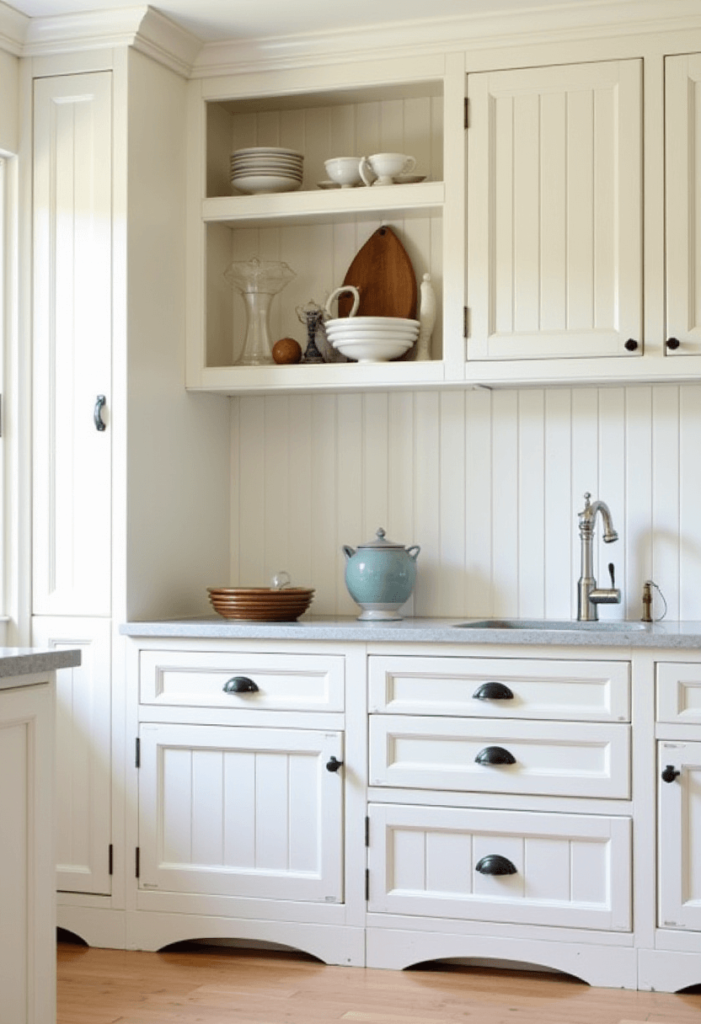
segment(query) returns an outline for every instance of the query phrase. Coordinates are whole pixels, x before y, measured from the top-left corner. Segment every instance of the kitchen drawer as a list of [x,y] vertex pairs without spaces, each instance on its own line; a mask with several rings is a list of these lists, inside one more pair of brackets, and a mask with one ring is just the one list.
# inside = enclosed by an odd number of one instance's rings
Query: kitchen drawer
[[[140,702],[147,705],[178,706],[258,710],[288,710],[339,712],[344,710],[344,658],[340,656],[281,654],[261,654],[245,652],[203,652],[160,650],[141,651],[140,664]],[[224,688],[228,681],[239,676],[250,679],[258,689],[251,692],[227,692]]]
[[701,663],[660,663],[656,665],[657,683],[657,718],[659,722],[682,724],[701,724]]
[[622,661],[567,661],[563,660],[450,657],[375,656],[370,658],[369,699],[371,712],[400,714],[616,722],[630,721],[630,663]]
[[[631,820],[621,817],[395,805],[371,805],[369,812],[369,911],[405,915],[625,931],[631,928]],[[505,857],[514,871],[508,874],[483,874],[490,867],[482,858]]]
[[[535,722],[512,720],[410,718],[405,716],[375,715],[370,720],[369,785],[403,788],[613,798],[628,798],[630,794],[630,727],[626,725],[589,723]],[[480,754],[486,759],[498,757],[499,750],[512,756],[515,763],[480,763],[476,760]]]

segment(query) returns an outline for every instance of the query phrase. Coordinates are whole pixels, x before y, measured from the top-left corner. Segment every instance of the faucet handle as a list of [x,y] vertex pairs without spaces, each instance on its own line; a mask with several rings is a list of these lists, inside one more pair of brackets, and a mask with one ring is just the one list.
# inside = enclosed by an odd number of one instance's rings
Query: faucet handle
[[610,577],[611,583],[611,588],[615,590],[615,568],[614,563],[608,563],[608,569]]

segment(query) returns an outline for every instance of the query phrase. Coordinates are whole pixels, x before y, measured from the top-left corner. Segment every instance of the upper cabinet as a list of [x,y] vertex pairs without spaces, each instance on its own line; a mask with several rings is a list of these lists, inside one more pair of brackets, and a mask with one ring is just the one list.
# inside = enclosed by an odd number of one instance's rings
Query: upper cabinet
[[[377,387],[498,386],[701,380],[701,331],[698,314],[701,204],[698,200],[701,56],[681,51],[701,48],[699,32],[660,33],[520,46],[468,49],[368,62],[355,61],[197,79],[189,83],[188,388],[228,393],[362,389]],[[307,340],[299,310],[311,301],[323,306],[366,241],[382,224],[391,227],[407,250],[418,285],[428,273],[436,295],[436,318],[428,360],[413,355],[389,362],[250,366],[239,361],[249,316],[242,297],[223,274],[231,261],[284,261],[295,275],[269,302],[270,341],[292,336],[305,348]],[[279,146],[303,155],[303,179],[297,191],[245,195],[230,184],[230,157],[237,149]],[[415,157],[418,183],[327,189],[326,159],[367,154],[398,151]]]
[[666,60],[665,97],[666,109],[666,191],[667,269],[666,286],[667,332],[665,341],[668,355],[701,354],[701,207],[699,192],[701,185],[701,152],[698,145],[701,135],[701,54],[673,56]]
[[[203,80],[190,83],[189,246],[188,387],[227,392],[433,384],[463,375],[462,302],[446,305],[445,294],[462,294],[462,261],[451,259],[462,245],[464,179],[463,108],[464,58],[444,55],[413,61],[390,61],[358,66]],[[308,338],[300,309],[311,302],[323,307],[332,291],[342,285],[351,262],[369,237],[383,225],[391,227],[407,252],[418,286],[428,273],[438,301],[429,360],[418,361],[412,356],[393,362],[250,365],[240,363],[249,314],[241,293],[231,286],[224,273],[231,261],[284,261],[295,274],[269,303],[269,340],[293,336],[305,350]],[[231,185],[230,154],[251,147],[282,147],[303,155],[303,178],[298,190],[247,195]],[[328,188],[325,161],[335,157],[361,157],[384,152],[404,153],[415,158],[415,181],[370,187]],[[445,252],[451,251],[450,267],[446,265]]]
[[468,305],[470,309],[469,360],[488,360],[621,356],[634,358],[642,353],[642,61],[630,60],[473,74],[469,76],[470,129],[467,174],[468,192]]

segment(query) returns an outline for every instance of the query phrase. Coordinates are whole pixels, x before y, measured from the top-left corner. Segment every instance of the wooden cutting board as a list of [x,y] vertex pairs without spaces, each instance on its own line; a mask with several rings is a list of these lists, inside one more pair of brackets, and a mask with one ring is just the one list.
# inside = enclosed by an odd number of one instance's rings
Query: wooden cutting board
[[[417,281],[410,259],[401,242],[389,227],[380,227],[370,237],[355,256],[344,278],[343,285],[353,285],[359,290],[360,301],[356,316],[388,316],[415,319],[417,308]],[[353,299],[352,295],[341,295],[338,301],[338,317],[347,317],[350,313]]]

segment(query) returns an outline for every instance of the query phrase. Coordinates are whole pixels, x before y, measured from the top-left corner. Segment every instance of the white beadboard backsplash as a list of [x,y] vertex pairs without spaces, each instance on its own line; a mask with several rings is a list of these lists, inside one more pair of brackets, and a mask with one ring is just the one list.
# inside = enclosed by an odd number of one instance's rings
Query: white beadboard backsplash
[[[405,614],[454,617],[501,616],[568,618],[576,615],[576,583],[581,571],[577,519],[586,491],[608,503],[620,541],[604,546],[600,520],[595,533],[595,573],[601,585],[608,585],[608,561],[615,563],[616,581],[624,593],[622,606],[602,606],[600,618],[640,618],[643,583],[651,577],[665,594],[669,619],[701,620],[701,384],[622,387],[447,391],[247,397],[232,399],[232,583],[266,586],[275,571],[288,570],[294,584],[315,587],[314,615],[353,615],[359,611],[345,590],[343,544],[354,547],[371,539],[380,526],[395,543],[420,545],[415,592]],[[656,591],[652,615],[662,614],[662,606]]]

